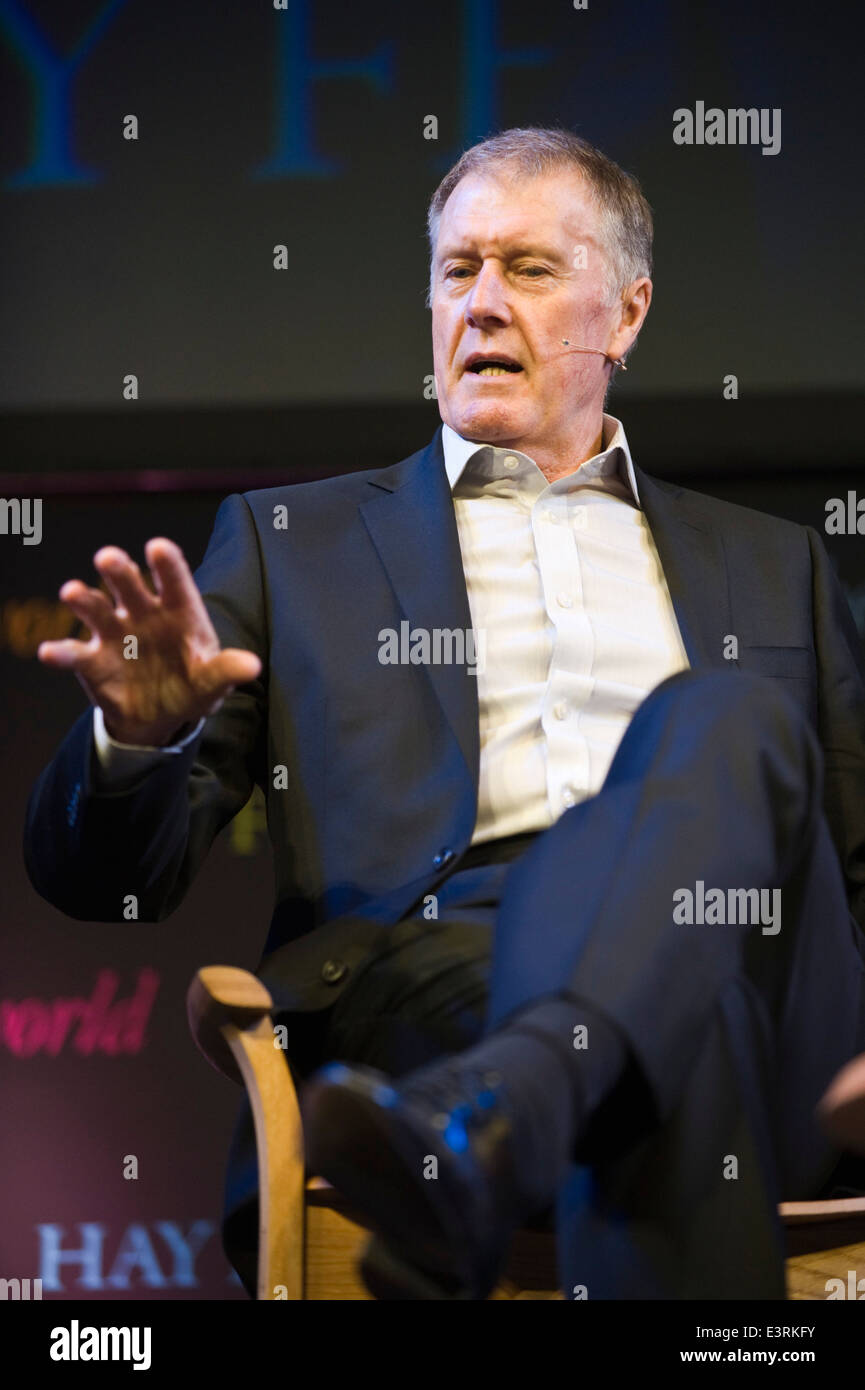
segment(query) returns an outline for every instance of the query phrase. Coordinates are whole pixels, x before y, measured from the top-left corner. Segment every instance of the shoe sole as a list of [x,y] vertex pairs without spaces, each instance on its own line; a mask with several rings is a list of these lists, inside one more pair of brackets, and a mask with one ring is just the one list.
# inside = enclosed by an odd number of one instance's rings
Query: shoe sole
[[[415,1126],[404,1108],[397,1113],[388,1109],[385,1096],[395,1094],[383,1074],[357,1065],[349,1068],[330,1066],[320,1081],[310,1080],[304,1093],[304,1127],[308,1135],[308,1169],[328,1180],[384,1240],[370,1252],[372,1278],[379,1269],[379,1288],[391,1287],[386,1297],[402,1296],[392,1290],[411,1281],[409,1274],[396,1274],[401,1262],[420,1278],[443,1279],[445,1289],[470,1289],[474,1281],[466,1259],[470,1239],[459,1216],[459,1191],[451,1192],[441,1178],[423,1179],[423,1166],[430,1156],[445,1161],[445,1152],[428,1131]],[[468,1294],[472,1297],[486,1297],[486,1293]],[[387,1248],[387,1258],[376,1253]]]

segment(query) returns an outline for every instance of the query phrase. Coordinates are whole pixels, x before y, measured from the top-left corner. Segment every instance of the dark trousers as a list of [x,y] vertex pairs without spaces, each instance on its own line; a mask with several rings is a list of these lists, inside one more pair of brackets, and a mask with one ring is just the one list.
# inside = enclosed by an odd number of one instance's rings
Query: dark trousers
[[[365,1062],[397,1077],[445,1053],[462,1051],[539,999],[562,992],[585,1003],[619,1029],[641,1079],[640,1104],[630,1088],[615,1089],[591,1120],[555,1202],[560,1280],[567,1294],[592,1298],[784,1298],[784,1243],[776,1203],[824,1193],[842,1158],[817,1129],[813,1109],[837,1069],[865,1045],[862,983],[865,953],[821,807],[822,759],[810,726],[779,682],[732,672],[687,672],[662,683],[636,711],[599,794],[564,813],[550,829],[524,842],[503,842],[462,862],[439,891],[437,920],[414,914],[388,931],[333,1008],[316,1017],[318,1058]],[[700,899],[700,884],[737,903],[738,922],[684,921],[683,889]],[[781,907],[775,923],[743,917],[745,898],[731,899],[730,890],[768,890],[762,901]]]

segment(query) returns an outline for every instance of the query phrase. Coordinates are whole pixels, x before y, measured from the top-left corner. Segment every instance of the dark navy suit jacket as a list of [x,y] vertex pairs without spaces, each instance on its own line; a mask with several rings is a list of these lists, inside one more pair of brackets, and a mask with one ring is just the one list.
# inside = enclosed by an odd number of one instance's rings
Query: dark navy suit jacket
[[[140,921],[161,921],[180,903],[216,835],[244,805],[256,783],[263,789],[276,872],[276,906],[259,971],[280,1009],[318,1010],[335,999],[376,936],[433,891],[470,843],[476,818],[479,758],[477,681],[465,665],[384,665],[379,661],[380,632],[408,620],[413,628],[469,629],[471,620],[439,428],[427,447],[388,468],[229,496],[221,505],[197,580],[222,644],[254,650],[262,660],[261,676],[232,693],[195,742],[122,795],[101,796],[92,789],[92,712],[83,714],[33,788],[23,850],[35,890],[72,918],[120,922],[125,895],[138,895]],[[639,491],[667,581],[691,666],[750,671],[781,682],[813,723],[825,756],[825,808],[857,923],[865,930],[865,684],[861,642],[817,531],[652,479],[637,468]],[[738,661],[724,658],[732,636],[738,641]]]

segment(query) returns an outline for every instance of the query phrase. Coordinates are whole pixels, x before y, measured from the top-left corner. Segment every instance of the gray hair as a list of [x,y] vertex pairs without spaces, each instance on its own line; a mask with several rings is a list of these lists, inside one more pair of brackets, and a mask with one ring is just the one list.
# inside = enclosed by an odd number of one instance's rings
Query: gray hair
[[437,187],[428,208],[427,225],[430,248],[430,283],[426,303],[431,306],[433,268],[441,216],[448,198],[462,179],[470,175],[495,176],[499,172],[532,178],[567,169],[585,180],[598,212],[605,257],[605,292],[611,305],[635,279],[652,275],[653,214],[636,177],[627,172],[586,140],[563,128],[511,128],[486,139],[466,150]]

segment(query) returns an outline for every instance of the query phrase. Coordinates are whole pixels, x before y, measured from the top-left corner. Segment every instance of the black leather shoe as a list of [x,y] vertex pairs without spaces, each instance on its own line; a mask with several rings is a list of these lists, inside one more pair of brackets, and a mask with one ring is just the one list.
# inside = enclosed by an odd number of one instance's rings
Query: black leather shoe
[[498,1073],[468,1067],[456,1057],[423,1068],[395,1087],[383,1072],[362,1065],[328,1064],[310,1078],[301,1095],[308,1172],[329,1180],[376,1233],[361,1262],[361,1275],[375,1297],[486,1299],[497,1284],[515,1227],[530,1213],[519,1191],[514,1119]]

